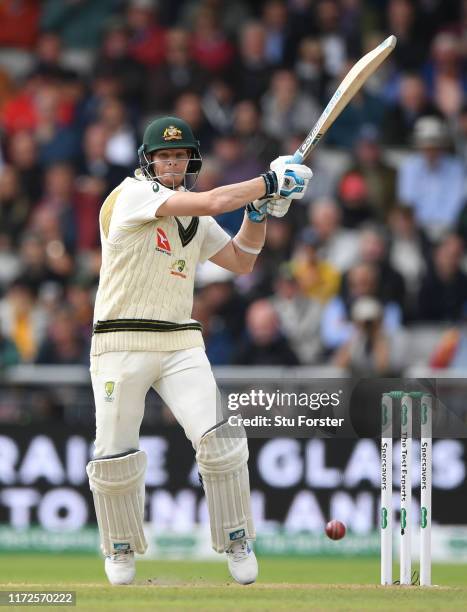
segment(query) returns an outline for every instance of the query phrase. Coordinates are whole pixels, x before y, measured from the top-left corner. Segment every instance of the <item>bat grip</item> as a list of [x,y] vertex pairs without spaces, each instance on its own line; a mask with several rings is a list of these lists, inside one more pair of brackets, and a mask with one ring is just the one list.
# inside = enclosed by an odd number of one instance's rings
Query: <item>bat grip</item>
[[297,150],[294,154],[290,162],[289,163],[297,164],[301,164],[303,161],[303,155]]

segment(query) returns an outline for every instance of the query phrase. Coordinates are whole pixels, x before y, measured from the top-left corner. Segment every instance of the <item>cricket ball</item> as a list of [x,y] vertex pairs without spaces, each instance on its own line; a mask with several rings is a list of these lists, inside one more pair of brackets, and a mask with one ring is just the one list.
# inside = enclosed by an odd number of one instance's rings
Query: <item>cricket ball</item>
[[334,519],[328,522],[325,528],[326,533],[329,538],[333,540],[338,540],[344,537],[346,532],[346,528],[344,524],[340,521]]

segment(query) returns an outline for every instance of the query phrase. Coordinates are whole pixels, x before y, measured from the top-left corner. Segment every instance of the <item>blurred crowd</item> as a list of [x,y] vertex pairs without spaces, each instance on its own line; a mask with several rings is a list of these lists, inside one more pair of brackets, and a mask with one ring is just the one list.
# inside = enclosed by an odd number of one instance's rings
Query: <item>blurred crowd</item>
[[[308,161],[315,174],[305,200],[293,205],[285,219],[269,218],[267,240],[253,273],[238,278],[208,263],[199,272],[192,316],[203,324],[207,352],[212,364],[296,365],[334,364],[359,374],[397,375],[410,363],[410,330],[422,323],[445,331],[427,352],[425,360],[433,366],[467,368],[467,209],[466,202],[467,124],[466,88],[467,2],[460,0],[276,0],[223,2],[219,0],[3,0],[0,7],[0,368],[20,363],[87,364],[100,259],[98,212],[106,194],[137,167],[137,149],[146,123],[160,114],[174,114],[188,121],[200,141],[204,164],[196,188],[201,191],[254,177],[278,155],[294,153],[352,63],[390,34],[398,36],[397,48],[338,119]],[[217,218],[231,235],[240,227],[242,210]]]

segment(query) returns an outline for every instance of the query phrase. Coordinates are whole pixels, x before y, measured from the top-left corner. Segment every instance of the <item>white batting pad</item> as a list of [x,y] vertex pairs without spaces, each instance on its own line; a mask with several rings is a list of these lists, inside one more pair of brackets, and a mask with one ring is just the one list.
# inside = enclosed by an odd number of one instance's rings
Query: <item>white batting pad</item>
[[225,552],[237,540],[244,538],[255,539],[255,532],[251,512],[249,478],[247,462],[249,456],[246,436],[241,438],[232,436],[238,436],[239,428],[234,428],[227,423],[223,423],[205,434],[201,439],[196,456],[206,495],[210,517],[212,543],[213,549],[220,553]]
[[141,554],[145,552],[147,547],[143,529],[144,507],[144,483],[147,460],[145,452],[137,450],[121,456],[91,460],[86,467],[93,496],[101,540],[101,549],[105,556],[124,550],[131,550]]

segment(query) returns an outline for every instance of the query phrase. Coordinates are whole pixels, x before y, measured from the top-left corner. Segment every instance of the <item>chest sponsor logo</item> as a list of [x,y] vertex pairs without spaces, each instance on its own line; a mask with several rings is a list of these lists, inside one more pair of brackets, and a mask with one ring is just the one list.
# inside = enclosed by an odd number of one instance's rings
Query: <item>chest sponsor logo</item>
[[156,250],[164,253],[170,255],[171,253],[171,246],[166,234],[162,228],[157,228],[156,233]]
[[187,274],[183,272],[186,271],[186,261],[182,259],[179,259],[171,265],[170,269],[170,273],[175,276],[181,277],[182,278],[186,278]]

